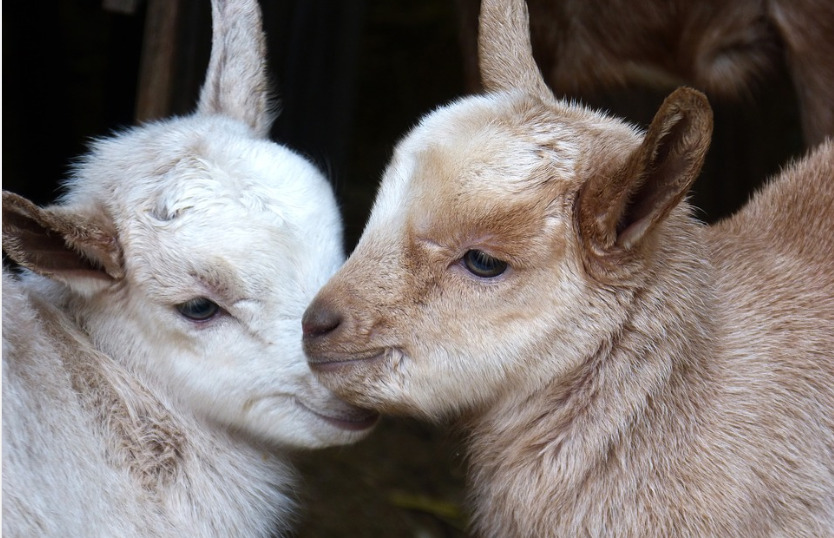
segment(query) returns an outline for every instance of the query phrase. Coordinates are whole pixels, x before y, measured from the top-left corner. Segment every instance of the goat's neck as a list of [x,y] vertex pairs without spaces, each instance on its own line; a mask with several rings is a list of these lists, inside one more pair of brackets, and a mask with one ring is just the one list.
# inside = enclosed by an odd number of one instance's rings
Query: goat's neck
[[[632,453],[631,444],[650,435],[649,429],[661,428],[670,438],[647,445],[662,450],[672,450],[692,420],[698,421],[692,401],[704,401],[710,390],[709,360],[714,338],[712,318],[716,305],[712,297],[712,268],[703,255],[699,228],[693,226],[686,249],[662,251],[651,281],[629,298],[619,327],[602,338],[597,349],[570,376],[554,379],[530,392],[510,394],[470,421],[472,437],[470,449],[471,475],[479,512],[506,512],[509,506],[527,503],[519,512],[529,514],[530,506],[546,504],[549,510],[558,510],[559,502],[572,502],[592,476],[600,476],[610,458]],[[525,499],[526,491],[541,491],[541,488],[523,486],[544,482],[554,497],[546,500]],[[560,361],[558,349],[542,360]],[[522,530],[505,529],[509,534],[534,535]]]
[[[100,428],[106,456],[113,466],[125,469],[149,500],[177,499],[171,505],[186,507],[210,528],[244,528],[248,525],[263,526],[269,523],[262,515],[271,511],[287,511],[293,502],[284,495],[285,483],[291,479],[292,473],[288,466],[269,449],[220,425],[206,423],[190,413],[167,395],[163,385],[134,365],[123,363],[124,357],[114,357],[98,349],[91,353],[78,353],[61,357],[80,402]],[[32,301],[45,321],[63,326],[62,338],[79,340],[84,347],[95,343],[95,338],[88,333],[83,306],[62,285],[36,275],[27,275]],[[218,498],[223,498],[229,510],[213,510]],[[276,520],[286,520],[285,514],[276,514]]]

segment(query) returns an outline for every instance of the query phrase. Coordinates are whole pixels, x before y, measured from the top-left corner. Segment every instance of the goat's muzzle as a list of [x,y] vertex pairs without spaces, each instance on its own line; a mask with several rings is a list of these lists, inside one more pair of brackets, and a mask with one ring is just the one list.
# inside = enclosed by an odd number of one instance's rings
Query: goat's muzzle
[[367,343],[363,338],[361,343],[355,341],[355,324],[328,301],[319,298],[313,301],[302,318],[303,344],[308,363],[313,370],[320,373],[328,373],[336,371],[344,373],[345,368],[370,365],[383,359],[386,353],[384,348],[366,347]]
[[331,306],[319,300],[315,300],[307,309],[302,318],[302,325],[303,337],[305,344],[310,341],[326,338],[337,330],[342,323],[343,319],[341,313]]
[[307,309],[302,318],[302,329],[304,350],[308,358],[308,362],[313,369],[320,369],[327,370],[344,360],[339,353],[338,344],[339,337],[343,330],[344,318],[338,310],[327,302],[317,298]]

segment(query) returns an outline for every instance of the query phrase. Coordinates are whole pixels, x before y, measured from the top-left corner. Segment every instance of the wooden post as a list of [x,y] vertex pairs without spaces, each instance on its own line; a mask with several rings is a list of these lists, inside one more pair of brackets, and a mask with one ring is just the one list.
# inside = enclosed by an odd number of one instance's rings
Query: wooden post
[[171,114],[175,88],[174,79],[177,67],[177,52],[180,30],[180,17],[184,0],[148,0],[145,28],[136,103],[136,122],[142,122],[166,117]]

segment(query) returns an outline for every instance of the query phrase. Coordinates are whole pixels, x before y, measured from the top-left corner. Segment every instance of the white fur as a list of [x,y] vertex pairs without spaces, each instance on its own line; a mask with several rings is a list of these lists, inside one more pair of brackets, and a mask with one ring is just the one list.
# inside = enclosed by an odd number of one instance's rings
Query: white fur
[[[25,252],[28,238],[15,227],[16,210],[25,200],[4,193],[4,251],[35,272],[3,276],[3,534],[7,536],[268,536],[289,527],[294,476],[284,454],[288,448],[314,448],[355,442],[369,431],[373,417],[339,400],[313,378],[302,355],[300,318],[308,302],[343,261],[340,218],[330,186],[320,172],[302,157],[265,139],[269,121],[259,11],[255,0],[218,1],[213,4],[215,30],[212,61],[197,114],[138,127],[97,142],[77,166],[60,205],[32,210],[32,221],[58,219],[70,223],[66,252],[82,251],[97,267],[92,271],[56,270],[34,251]],[[220,314],[200,323],[182,316],[176,306],[202,296],[221,306]],[[90,220],[114,232],[104,241],[91,239]],[[118,261],[118,269],[108,268],[101,249]]]

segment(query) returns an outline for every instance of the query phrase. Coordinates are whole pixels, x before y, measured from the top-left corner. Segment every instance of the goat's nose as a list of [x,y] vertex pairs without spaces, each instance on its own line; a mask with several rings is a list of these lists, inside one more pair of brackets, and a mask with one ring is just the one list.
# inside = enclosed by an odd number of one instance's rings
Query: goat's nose
[[315,300],[307,309],[302,318],[302,324],[303,338],[308,339],[323,336],[335,330],[342,322],[342,317],[340,313],[328,305]]

